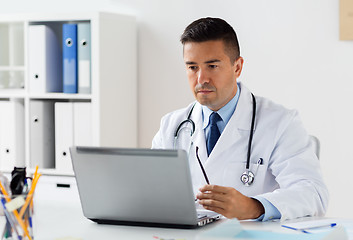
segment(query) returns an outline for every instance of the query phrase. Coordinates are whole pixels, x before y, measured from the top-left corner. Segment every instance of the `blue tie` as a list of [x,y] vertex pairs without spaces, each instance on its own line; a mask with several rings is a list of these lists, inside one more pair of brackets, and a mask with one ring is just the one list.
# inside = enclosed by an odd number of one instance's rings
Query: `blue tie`
[[206,143],[207,147],[207,152],[209,156],[211,153],[217,141],[220,136],[220,132],[218,128],[217,123],[218,121],[222,120],[218,113],[214,112],[210,115],[210,128],[209,135],[208,135]]

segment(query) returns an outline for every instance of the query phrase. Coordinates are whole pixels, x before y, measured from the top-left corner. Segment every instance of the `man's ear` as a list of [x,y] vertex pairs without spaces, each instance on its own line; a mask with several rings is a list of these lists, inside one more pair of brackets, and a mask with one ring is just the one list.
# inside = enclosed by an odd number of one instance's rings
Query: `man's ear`
[[234,66],[235,64],[235,71],[236,77],[239,77],[242,71],[244,60],[241,56],[235,61]]

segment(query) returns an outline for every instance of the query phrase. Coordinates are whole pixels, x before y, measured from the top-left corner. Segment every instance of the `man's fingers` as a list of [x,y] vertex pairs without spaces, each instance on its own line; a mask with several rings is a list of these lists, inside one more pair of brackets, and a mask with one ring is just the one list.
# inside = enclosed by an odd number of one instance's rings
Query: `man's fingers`
[[222,193],[224,194],[229,192],[229,188],[227,187],[220,186],[216,185],[205,185],[199,189],[201,191],[199,192],[204,192],[211,191],[217,193]]
[[208,210],[216,212],[223,215],[224,216],[226,216],[226,211],[223,209],[218,207],[208,206],[204,206],[205,209]]
[[201,200],[206,199],[212,199],[223,202],[226,201],[226,197],[225,194],[221,193],[217,193],[209,191],[205,192],[202,192],[197,194],[196,198]]
[[217,208],[221,209],[226,210],[224,209],[225,205],[223,202],[212,199],[203,199],[198,201],[200,205],[201,204],[204,207],[213,208]]

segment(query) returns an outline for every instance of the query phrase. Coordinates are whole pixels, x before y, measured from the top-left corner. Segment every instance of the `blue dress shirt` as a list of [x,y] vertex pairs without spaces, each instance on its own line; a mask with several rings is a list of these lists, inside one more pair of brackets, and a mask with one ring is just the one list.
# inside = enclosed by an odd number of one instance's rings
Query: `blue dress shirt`
[[[235,110],[240,96],[240,87],[238,83],[238,89],[236,94],[227,104],[217,111],[217,112],[220,116],[222,119],[222,121],[217,121],[217,125],[221,134],[225,128],[225,127],[229,121]],[[205,134],[205,136],[208,136],[208,133],[210,129],[209,122],[209,118],[213,111],[211,110],[207,107],[203,105],[202,106],[203,127]]]
[[[236,108],[240,95],[241,88],[239,84],[237,84],[238,87],[236,95],[224,106],[216,112],[221,116],[222,120],[217,122],[217,125],[221,134],[232,116]],[[265,213],[255,220],[261,221],[265,221],[273,219],[277,219],[281,218],[281,214],[275,206],[266,199],[262,197],[252,197],[261,202],[265,210]],[[209,122],[209,118],[213,111],[203,105],[202,106],[203,129],[206,137],[207,137],[210,130]]]

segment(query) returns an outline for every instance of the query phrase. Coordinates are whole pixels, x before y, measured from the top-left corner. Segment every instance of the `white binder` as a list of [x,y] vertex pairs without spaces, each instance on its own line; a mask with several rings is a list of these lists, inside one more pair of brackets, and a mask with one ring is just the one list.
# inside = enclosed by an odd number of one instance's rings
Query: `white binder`
[[72,171],[72,166],[71,157],[69,151],[69,147],[74,146],[92,146],[92,130],[91,103],[87,102],[74,102],[76,103],[68,102],[62,102],[60,103],[55,103],[55,165],[56,169],[63,172],[67,172]]
[[0,110],[1,114],[0,121],[0,164],[1,170],[9,171],[13,170],[14,166],[19,167],[24,167],[25,163],[25,159],[24,124],[24,106],[22,102],[16,101],[0,101]]
[[45,25],[30,25],[28,31],[28,43],[29,59],[28,63],[29,67],[29,88],[31,93],[60,92],[62,92],[63,87],[62,76],[62,51],[61,53],[59,42],[53,30]]
[[34,168],[37,164],[41,168],[55,168],[55,142],[54,115],[54,102],[47,100],[43,101],[39,100],[31,100],[30,103],[30,166]]
[[72,171],[72,167],[71,158],[69,150],[69,147],[73,146],[74,133],[73,120],[73,103],[69,102],[56,102],[55,105],[55,164],[56,170],[63,171]]

